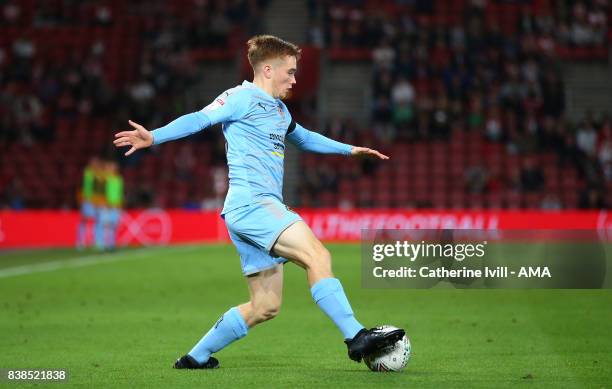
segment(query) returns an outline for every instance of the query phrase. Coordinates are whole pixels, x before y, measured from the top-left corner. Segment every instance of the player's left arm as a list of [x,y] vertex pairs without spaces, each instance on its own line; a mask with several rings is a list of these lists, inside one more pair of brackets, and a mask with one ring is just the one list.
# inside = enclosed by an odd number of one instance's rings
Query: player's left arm
[[309,130],[303,127],[294,121],[292,121],[288,129],[286,137],[293,144],[301,150],[326,154],[332,154],[373,156],[385,160],[390,158],[376,150],[364,147],[354,146],[336,141],[320,134]]

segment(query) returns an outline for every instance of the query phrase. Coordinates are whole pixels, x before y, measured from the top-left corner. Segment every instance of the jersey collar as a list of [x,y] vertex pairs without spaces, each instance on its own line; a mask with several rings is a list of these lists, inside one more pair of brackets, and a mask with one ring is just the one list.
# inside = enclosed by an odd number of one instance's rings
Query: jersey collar
[[271,102],[277,103],[279,99],[276,99],[273,97],[267,92],[255,84],[246,80],[244,80],[242,84],[244,86],[249,87],[255,89],[261,93],[265,98]]

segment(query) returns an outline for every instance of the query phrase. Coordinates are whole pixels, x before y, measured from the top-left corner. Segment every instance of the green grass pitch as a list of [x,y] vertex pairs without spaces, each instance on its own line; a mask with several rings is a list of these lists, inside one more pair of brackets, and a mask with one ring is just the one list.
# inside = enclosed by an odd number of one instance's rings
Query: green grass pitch
[[[303,271],[291,263],[285,266],[284,303],[278,318],[251,329],[248,336],[215,355],[221,360],[221,369],[210,371],[178,371],[171,368],[174,359],[188,351],[226,309],[247,300],[248,293],[234,248],[228,245],[198,245],[128,250],[107,255],[60,250],[0,253],[0,368],[68,368],[70,376],[67,386],[172,388],[185,387],[332,387],[491,388],[540,387],[561,387],[610,388],[612,384],[612,290],[460,290],[456,289],[394,290],[363,289],[360,285],[359,245],[328,245],[334,258],[334,271],[343,284],[357,317],[365,325],[391,324],[406,328],[414,350],[407,369],[401,373],[374,373],[348,359],[340,333],[312,301]],[[46,271],[29,273],[30,269],[41,268]]]

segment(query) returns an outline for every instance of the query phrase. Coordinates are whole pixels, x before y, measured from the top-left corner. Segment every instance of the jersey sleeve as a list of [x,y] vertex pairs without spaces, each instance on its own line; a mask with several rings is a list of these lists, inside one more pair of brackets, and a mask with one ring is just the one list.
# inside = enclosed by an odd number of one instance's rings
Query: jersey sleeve
[[221,94],[211,103],[201,110],[179,117],[165,126],[152,131],[153,139],[153,144],[156,145],[169,141],[185,137],[202,130],[210,126],[221,122],[234,121],[242,118],[248,109],[249,101],[249,95],[243,91],[234,91],[235,87]]
[[348,144],[342,143],[326,137],[320,134],[306,129],[292,120],[289,126],[286,137],[293,144],[301,150],[326,154],[334,154],[351,155],[352,146]]
[[250,103],[250,94],[244,90],[240,90],[236,91],[237,88],[232,88],[218,96],[215,100],[201,110],[200,112],[206,116],[212,125],[219,123],[240,120],[246,113]]
[[153,144],[158,145],[165,142],[188,136],[205,128],[210,126],[209,119],[199,111],[181,116],[163,127],[153,130],[151,133],[153,137]]

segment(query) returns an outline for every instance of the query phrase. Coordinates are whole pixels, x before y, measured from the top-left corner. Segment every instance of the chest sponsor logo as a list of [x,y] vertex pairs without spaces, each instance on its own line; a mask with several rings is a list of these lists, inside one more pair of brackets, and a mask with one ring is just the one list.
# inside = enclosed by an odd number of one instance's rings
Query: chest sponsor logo
[[284,153],[285,147],[284,140],[285,138],[283,134],[278,134],[270,133],[269,135],[269,139],[271,140],[274,150],[272,154],[282,157],[284,157]]

